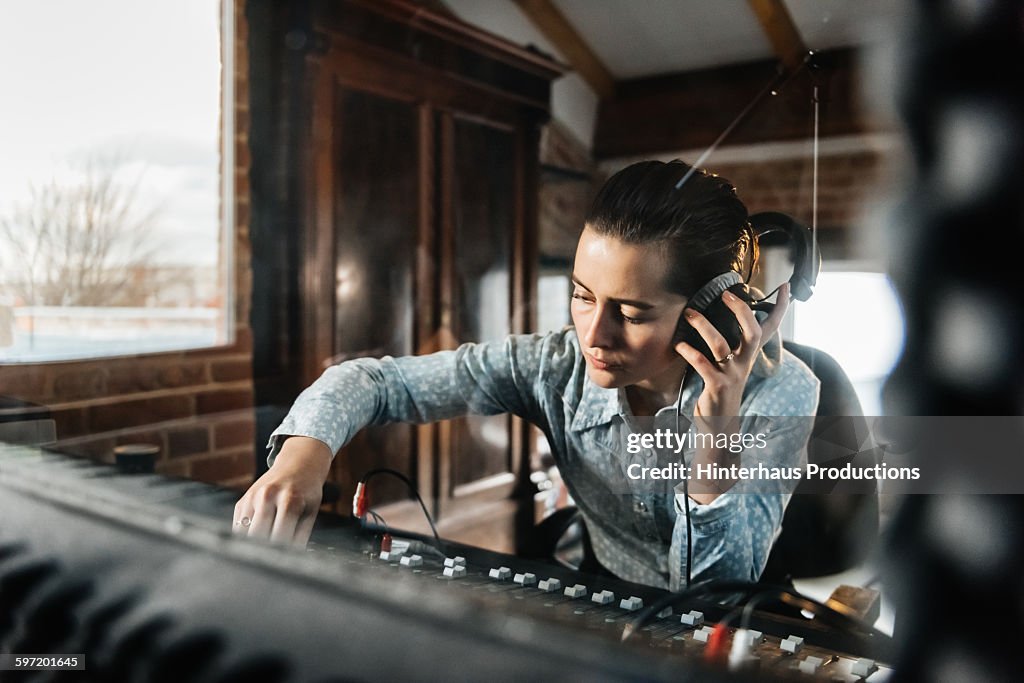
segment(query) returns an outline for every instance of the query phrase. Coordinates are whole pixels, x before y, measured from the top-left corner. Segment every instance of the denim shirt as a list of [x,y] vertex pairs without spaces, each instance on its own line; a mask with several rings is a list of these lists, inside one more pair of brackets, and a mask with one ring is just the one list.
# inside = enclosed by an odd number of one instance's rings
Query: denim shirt
[[[608,484],[612,474],[622,472],[621,428],[633,418],[624,389],[604,389],[591,382],[573,328],[544,335],[510,336],[502,342],[461,345],[458,349],[421,356],[354,359],[332,367],[299,396],[288,415],[271,437],[269,463],[273,462],[284,436],[297,435],[319,439],[335,453],[363,427],[394,422],[425,423],[470,414],[514,413],[539,427],[547,436],[555,462],[587,525],[596,557],[602,565],[624,580],[677,590],[685,585],[687,527],[681,505],[690,505],[693,534],[692,581],[710,578],[757,580],[781,525],[789,493],[724,493],[707,505],[698,504],[673,488],[657,491],[647,482],[629,494]],[[753,372],[745,388],[740,414],[744,416],[814,416],[818,402],[818,379],[798,359],[784,351],[767,377]],[[805,466],[806,448],[812,420],[788,421],[789,427],[771,432],[767,454],[778,466]],[[683,389],[682,415],[692,416],[703,382],[693,381]],[[655,418],[675,413],[675,405],[663,408]]]

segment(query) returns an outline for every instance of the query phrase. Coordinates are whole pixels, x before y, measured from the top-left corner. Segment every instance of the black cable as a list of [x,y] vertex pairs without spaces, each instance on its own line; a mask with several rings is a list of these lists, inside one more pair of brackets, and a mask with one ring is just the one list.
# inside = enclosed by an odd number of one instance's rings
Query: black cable
[[624,628],[622,640],[626,640],[635,632],[644,626],[655,616],[667,607],[673,606],[679,601],[697,597],[723,593],[740,593],[745,595],[761,588],[759,584],[748,581],[713,579],[707,579],[683,590],[663,596],[647,607],[643,608]]
[[360,479],[360,483],[367,484],[371,478],[379,474],[388,474],[397,478],[404,482],[407,486],[410,492],[414,495],[420,506],[432,531],[437,550],[445,555],[444,547],[436,528],[434,521],[418,491],[411,481],[402,473],[390,468],[376,468],[368,472]]
[[[773,597],[788,605],[812,612],[816,615],[851,633],[856,632],[870,638],[891,642],[892,638],[861,619],[844,606],[837,609],[800,594],[795,588],[744,581],[711,579],[701,582],[691,588],[662,597],[643,610],[624,628],[622,640],[626,640],[650,621],[657,613],[681,600],[702,596],[725,593],[740,593],[749,601],[744,605],[742,628],[748,628],[750,614],[758,602]],[[721,621],[726,623],[736,616],[735,609]]]
[[371,509],[367,509],[366,514],[363,518],[360,519],[361,525],[364,529],[368,529],[372,528],[366,523],[366,516],[372,516],[382,529],[384,534],[390,535],[390,530],[384,518],[379,514]]
[[747,628],[752,613],[757,604],[767,599],[774,598],[789,606],[812,612],[823,620],[830,621],[852,633],[857,631],[866,636],[891,641],[891,637],[860,618],[855,611],[840,603],[836,603],[837,607],[823,603],[799,593],[795,588],[783,586],[765,585],[763,591],[752,597],[743,610],[742,628]]
[[[684,471],[683,482],[683,487],[684,499],[683,503],[685,519],[687,530],[686,569],[686,588],[690,588],[692,580],[692,531],[693,533],[688,487],[689,473]],[[677,399],[675,413],[675,431],[677,435],[680,433],[680,425],[682,406],[683,391],[689,372],[689,366],[684,371]]]

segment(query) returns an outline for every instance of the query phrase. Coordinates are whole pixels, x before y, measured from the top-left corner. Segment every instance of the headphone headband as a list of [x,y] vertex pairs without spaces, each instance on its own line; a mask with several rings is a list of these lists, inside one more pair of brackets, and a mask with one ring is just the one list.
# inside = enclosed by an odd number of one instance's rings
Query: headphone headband
[[775,232],[781,232],[787,235],[794,264],[793,273],[789,281],[791,297],[804,302],[811,296],[820,269],[821,257],[812,232],[809,228],[789,215],[779,212],[762,212],[750,216],[749,220],[758,239],[763,235]]

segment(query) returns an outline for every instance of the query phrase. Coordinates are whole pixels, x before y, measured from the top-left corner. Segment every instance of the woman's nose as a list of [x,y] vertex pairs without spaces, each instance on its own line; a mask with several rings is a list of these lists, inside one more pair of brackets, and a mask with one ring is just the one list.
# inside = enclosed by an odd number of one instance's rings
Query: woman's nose
[[598,305],[595,308],[592,316],[589,321],[583,340],[586,346],[593,348],[604,348],[609,346],[614,335],[609,323],[607,309],[603,306]]

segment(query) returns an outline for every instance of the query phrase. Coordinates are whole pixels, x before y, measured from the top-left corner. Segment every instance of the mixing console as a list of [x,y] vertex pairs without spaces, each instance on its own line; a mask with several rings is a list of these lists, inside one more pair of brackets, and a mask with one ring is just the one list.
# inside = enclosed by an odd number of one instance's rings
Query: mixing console
[[[713,628],[734,609],[708,600],[689,599],[661,612],[622,643],[623,630],[642,610],[667,595],[659,589],[576,572],[561,566],[448,543],[439,551],[430,538],[398,534],[388,552],[381,552],[379,536],[346,518],[322,516],[305,553],[240,539],[231,534],[230,521],[236,493],[203,484],[146,474],[124,475],[116,469],[27,447],[0,447],[0,616],[0,652],[85,653],[88,668],[107,676],[127,672],[141,680],[240,680],[253,671],[278,672],[278,681],[341,677],[347,680],[475,679],[522,680],[529,676],[594,680],[703,680],[768,679],[880,681],[892,673],[874,660],[887,658],[883,643],[823,626],[819,620],[797,619],[754,611],[747,631]],[[711,642],[725,636],[723,655],[735,650],[731,663],[706,661]],[[732,640],[741,640],[747,648],[732,648]]]

